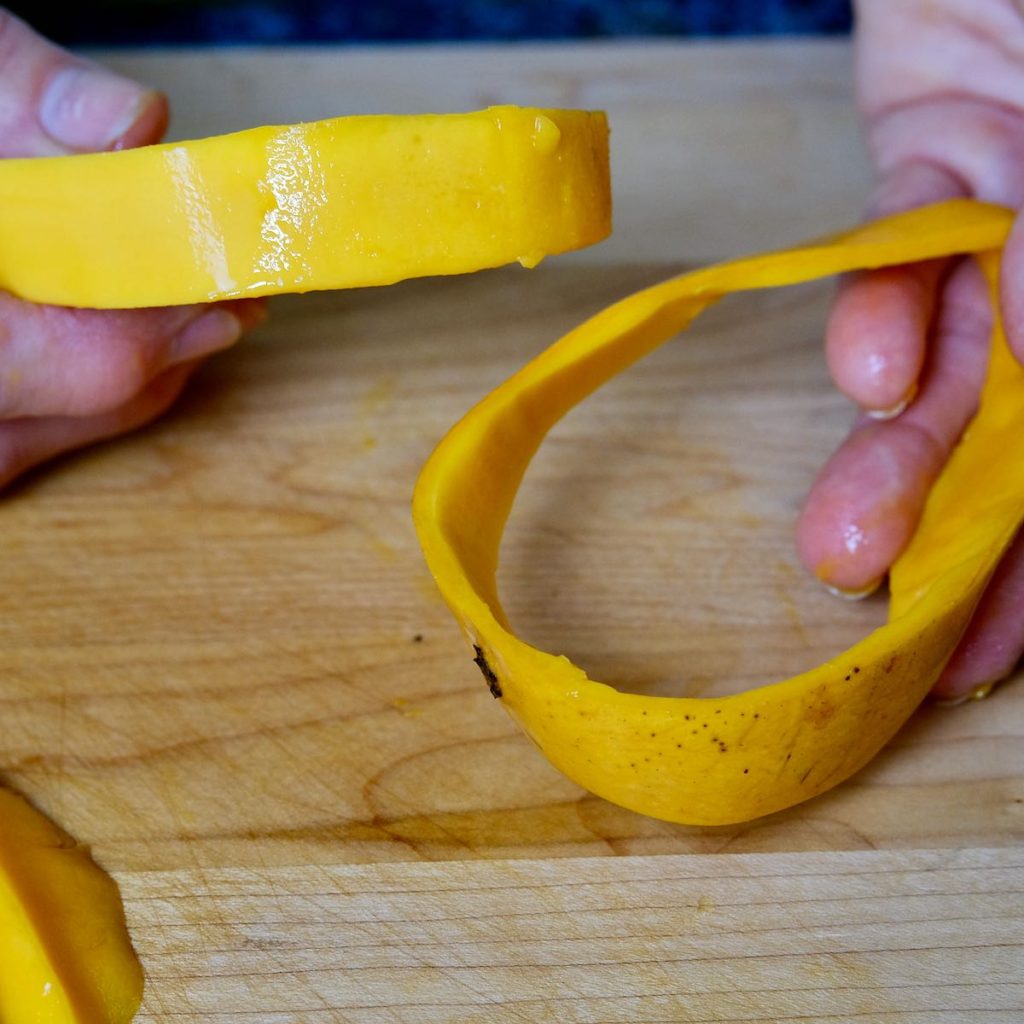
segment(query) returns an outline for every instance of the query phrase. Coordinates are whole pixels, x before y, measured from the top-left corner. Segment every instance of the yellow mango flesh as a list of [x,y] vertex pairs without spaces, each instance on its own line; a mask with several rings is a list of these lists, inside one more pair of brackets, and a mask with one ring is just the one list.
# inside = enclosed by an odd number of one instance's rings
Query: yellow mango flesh
[[533,648],[516,637],[499,604],[495,579],[502,531],[522,476],[545,434],[567,411],[611,377],[684,328],[700,312],[730,292],[792,284],[828,275],[964,253],[978,253],[991,283],[998,274],[998,255],[1013,217],[1003,208],[962,200],[921,209],[787,250],[699,270],[647,289],[611,306],[571,332],[484,399],[444,437],[421,473],[414,496],[414,518],[426,560],[448,605],[462,626],[491,690],[558,769],[599,796],[651,816],[681,823],[715,825],[749,820],[806,800],[845,780],[876,754],[920,703],[949,659],[993,570],[1024,515],[1024,371],[1012,356],[997,325],[990,367],[978,413],[933,490],[914,540],[892,569],[889,622],[857,645],[807,673],[734,696],[702,699],[631,695],[594,681],[568,660]]
[[279,293],[388,284],[414,276],[461,273],[518,261],[531,267],[546,255],[590,245],[609,234],[610,216],[607,121],[602,113],[496,107],[468,114],[348,117],[282,127],[262,127],[229,135],[120,152],[0,162],[0,287],[35,302],[106,308],[170,305]]
[[87,852],[18,795],[0,787],[0,1020],[5,1024],[128,1024],[142,1003],[143,975],[128,938],[120,897],[115,883],[94,864]]

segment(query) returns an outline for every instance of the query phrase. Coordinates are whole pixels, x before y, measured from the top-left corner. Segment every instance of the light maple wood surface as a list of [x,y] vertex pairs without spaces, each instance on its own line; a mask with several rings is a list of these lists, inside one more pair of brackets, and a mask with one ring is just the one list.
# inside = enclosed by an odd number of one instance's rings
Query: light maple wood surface
[[1020,969],[1020,914],[1005,895],[1020,888],[1021,850],[946,851],[651,857],[471,863],[454,872],[445,864],[223,869],[131,875],[124,891],[137,916],[136,941],[150,972],[150,997],[139,1024],[167,1021],[214,1024],[344,1021],[353,1024],[442,1021],[458,1024],[610,1024],[777,1021],[1019,1024],[1024,995]]
[[[169,91],[176,138],[348,112],[466,109],[497,102],[604,107],[612,119],[617,231],[609,243],[537,268],[274,301],[272,320],[235,350],[210,362],[175,412],[150,429],[40,471],[0,501],[6,564],[0,603],[0,773],[82,841],[119,881],[149,981],[143,1019],[156,1022],[691,1021],[1021,1021],[1024,688],[1010,683],[988,701],[948,711],[927,706],[855,779],[802,807],[745,825],[702,830],[655,822],[591,797],[553,771],[490,697],[422,563],[408,513],[414,479],[435,441],[472,403],[580,319],[628,291],[695,264],[820,233],[855,218],[871,182],[851,107],[848,51],[842,43],[619,45],[119,54],[110,62]],[[791,545],[794,516],[816,468],[847,429],[852,411],[829,387],[819,344],[830,284],[733,299],[572,413],[537,457],[512,518],[499,579],[510,618],[531,642],[569,655],[597,678],[649,693],[718,693],[784,678],[832,655],[884,620],[883,598],[852,605],[830,599],[801,571]]]

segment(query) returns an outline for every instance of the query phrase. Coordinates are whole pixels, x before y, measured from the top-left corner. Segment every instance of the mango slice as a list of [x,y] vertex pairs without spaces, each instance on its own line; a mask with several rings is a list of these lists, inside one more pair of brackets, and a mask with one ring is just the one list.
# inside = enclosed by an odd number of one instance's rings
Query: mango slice
[[223,136],[120,152],[0,161],[0,287],[35,302],[106,308],[180,304],[290,292],[389,284],[408,277],[460,273],[517,261],[532,267],[545,256],[598,242],[611,230],[607,123],[603,113],[496,107],[475,113],[414,116],[359,116],[279,127],[263,127]]
[[91,861],[88,852],[15,793],[0,786],[0,1020],[7,1024],[126,1024],[135,1016],[142,999],[143,974],[129,941],[120,897],[115,883]]
[[607,380],[684,328],[697,314],[730,292],[781,286],[848,271],[967,253],[977,253],[993,287],[1012,214],[1001,208],[961,199],[910,212],[779,252],[755,256],[685,274],[620,301],[576,328],[479,403],[443,439],[422,471],[414,496],[414,519],[426,560],[448,605],[463,628],[489,689],[558,769],[599,796],[651,816],[681,823],[717,826],[752,819],[817,796],[856,772],[889,740],[924,698],[954,649],[996,564],[1024,517],[1024,372],[1014,359],[997,325],[981,407],[932,492],[914,539],[890,573],[891,598],[888,622],[849,650],[809,672],[734,696],[703,699],[638,696],[592,680],[569,660],[533,648],[515,636],[498,601],[495,578],[502,531],[523,474],[546,433],[568,410]]

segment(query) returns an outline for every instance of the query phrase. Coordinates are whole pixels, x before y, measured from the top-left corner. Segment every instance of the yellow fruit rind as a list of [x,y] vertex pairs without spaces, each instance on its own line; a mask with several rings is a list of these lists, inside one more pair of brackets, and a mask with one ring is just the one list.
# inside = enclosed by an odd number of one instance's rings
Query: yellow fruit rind
[[993,288],[1012,214],[999,207],[961,199],[906,213],[789,249],[702,269],[654,286],[609,307],[571,332],[479,403],[442,440],[420,475],[413,502],[415,524],[429,568],[505,707],[557,768],[594,793],[651,816],[683,823],[714,825],[748,820],[807,800],[846,779],[878,752],[924,698],[950,656],[993,570],[1024,516],[1024,457],[1018,440],[1024,430],[1024,372],[1010,354],[998,323],[993,336],[993,356],[978,413],[933,490],[914,540],[892,569],[890,621],[851,649],[807,673],[735,696],[705,699],[651,697],[624,693],[592,680],[568,660],[533,648],[515,636],[499,604],[495,580],[500,539],[513,499],[532,456],[552,424],[602,383],[684,328],[700,311],[730,292],[787,285],[828,275],[965,253],[978,253]]

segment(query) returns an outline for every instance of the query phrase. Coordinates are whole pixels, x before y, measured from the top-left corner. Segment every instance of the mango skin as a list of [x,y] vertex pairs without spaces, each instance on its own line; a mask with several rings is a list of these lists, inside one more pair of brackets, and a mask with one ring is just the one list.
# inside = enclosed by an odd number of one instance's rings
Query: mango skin
[[812,798],[850,777],[879,751],[924,699],[959,640],[993,570],[1024,516],[1024,370],[1012,356],[998,323],[980,409],[931,493],[915,537],[890,574],[889,622],[855,646],[811,671],[730,697],[701,699],[635,696],[593,680],[567,659],[533,648],[515,636],[500,605],[495,578],[502,531],[524,472],[550,427],[600,385],[687,326],[701,311],[732,291],[789,285],[837,273],[975,252],[995,293],[1001,249],[1013,220],[1010,210],[961,199],[904,214],[785,250],[698,270],[637,293],[604,310],[557,342],[479,403],[443,439],[420,474],[413,501],[413,516],[429,569],[462,629],[491,691],[555,766],[585,788],[614,802],[653,817],[694,825],[731,824],[757,818]]
[[546,255],[591,245],[610,233],[611,215],[607,120],[601,112],[495,107],[466,114],[346,117],[296,125],[256,128],[233,134],[120,152],[0,161],[0,287],[34,302],[104,308],[170,305],[320,289],[383,285],[414,276],[463,273],[516,261],[532,267]]
[[15,792],[0,786],[0,1020],[7,1024],[129,1024],[141,1005],[144,974],[131,946],[117,884],[94,863],[87,851]]

